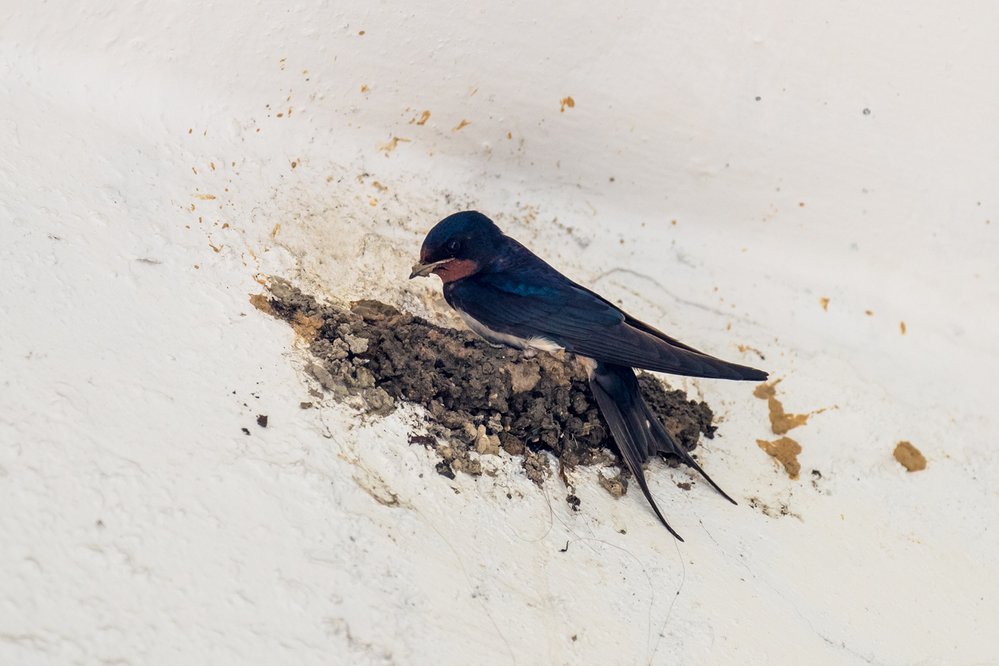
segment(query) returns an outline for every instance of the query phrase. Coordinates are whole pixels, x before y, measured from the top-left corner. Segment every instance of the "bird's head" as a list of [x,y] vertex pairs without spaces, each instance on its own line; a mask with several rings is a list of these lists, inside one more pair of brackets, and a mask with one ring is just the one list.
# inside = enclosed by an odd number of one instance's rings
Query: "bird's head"
[[475,274],[487,266],[500,248],[504,237],[499,228],[486,216],[476,211],[463,211],[446,217],[435,225],[427,235],[421,248],[420,261],[413,266],[410,279],[436,274],[446,283]]

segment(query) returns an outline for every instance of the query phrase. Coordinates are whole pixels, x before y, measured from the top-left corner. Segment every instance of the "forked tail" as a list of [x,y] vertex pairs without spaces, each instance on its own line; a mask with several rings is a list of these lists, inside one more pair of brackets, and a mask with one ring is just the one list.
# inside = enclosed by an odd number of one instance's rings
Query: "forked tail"
[[608,426],[626,464],[655,513],[667,530],[679,540],[684,541],[670,526],[662,514],[652,496],[647,483],[642,465],[652,454],[657,452],[675,455],[683,462],[701,474],[707,482],[729,501],[736,504],[701,468],[685,449],[672,438],[641,396],[637,379],[633,369],[626,366],[596,362],[590,375],[590,386]]

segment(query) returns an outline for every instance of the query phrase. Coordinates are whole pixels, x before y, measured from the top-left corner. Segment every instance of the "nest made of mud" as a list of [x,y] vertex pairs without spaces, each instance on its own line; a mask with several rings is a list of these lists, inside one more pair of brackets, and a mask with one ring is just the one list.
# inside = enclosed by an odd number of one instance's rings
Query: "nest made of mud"
[[[441,327],[380,302],[364,300],[347,307],[321,303],[280,278],[271,278],[268,295],[253,295],[250,300],[257,308],[288,322],[308,343],[312,358],[306,369],[336,399],[359,398],[364,410],[379,414],[390,413],[399,399],[425,407],[430,435],[413,435],[409,440],[435,449],[442,456],[437,471],[453,479],[455,472],[482,473],[477,455],[498,454],[500,449],[522,458],[526,475],[539,484],[549,472],[549,458],[538,452],[551,451],[562,473],[579,465],[617,464],[617,450],[590,391],[584,370],[570,356],[541,353],[529,359],[520,351],[495,347],[467,331]],[[639,376],[642,394],[670,433],[689,451],[695,448],[702,433],[710,439],[715,431],[712,412],[707,403],[689,400],[683,391],[667,389],[657,378],[644,373]],[[602,485],[617,496],[626,490],[626,482],[620,477]]]

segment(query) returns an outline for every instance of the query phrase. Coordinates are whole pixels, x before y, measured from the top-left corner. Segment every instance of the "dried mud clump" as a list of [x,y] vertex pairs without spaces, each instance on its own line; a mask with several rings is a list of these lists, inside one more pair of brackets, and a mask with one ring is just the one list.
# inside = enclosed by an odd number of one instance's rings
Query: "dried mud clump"
[[800,471],[800,464],[797,457],[802,451],[802,448],[798,442],[788,437],[782,437],[774,441],[757,440],[758,446],[782,465],[791,479],[798,479]]
[[899,441],[893,452],[894,458],[909,472],[923,471],[926,468],[927,462],[925,457],[911,442],[905,441]]
[[[480,455],[498,454],[500,450],[522,457],[526,475],[539,484],[551,472],[544,449],[553,453],[561,469],[616,462],[616,449],[587,384],[585,373],[577,363],[560,355],[539,354],[529,359],[518,351],[493,346],[469,332],[441,327],[380,302],[367,300],[353,303],[349,308],[320,303],[283,280],[271,278],[268,295],[253,295],[250,300],[258,309],[288,322],[308,343],[312,358],[306,370],[337,399],[347,400],[366,411],[381,414],[391,412],[398,400],[413,403],[426,408],[431,436],[415,434],[409,440],[435,449],[442,458],[436,470],[452,479],[456,471],[481,474]],[[677,441],[689,451],[695,448],[701,434],[713,438],[712,412],[706,403],[689,400],[684,392],[666,389],[657,378],[644,374],[639,378],[643,395]],[[603,483],[612,494],[624,493],[625,481],[620,475]]]

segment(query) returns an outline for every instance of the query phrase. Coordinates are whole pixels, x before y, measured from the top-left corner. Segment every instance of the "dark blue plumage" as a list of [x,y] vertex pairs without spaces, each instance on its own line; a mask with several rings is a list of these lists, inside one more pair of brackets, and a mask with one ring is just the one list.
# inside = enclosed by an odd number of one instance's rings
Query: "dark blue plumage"
[[642,464],[654,452],[675,454],[703,475],[723,496],[732,501],[703,471],[682,447],[675,443],[641,397],[633,368],[697,377],[760,381],[767,378],[766,372],[720,360],[683,344],[633,317],[595,293],[569,280],[518,242],[504,235],[492,221],[478,212],[466,211],[446,217],[429,232],[421,249],[420,259],[410,278],[435,273],[443,279],[445,299],[476,332],[489,340],[523,349],[552,351],[562,349],[583,359],[589,369],[591,389],[627,465],[662,523],[680,540],[659,511],[646,484]]

